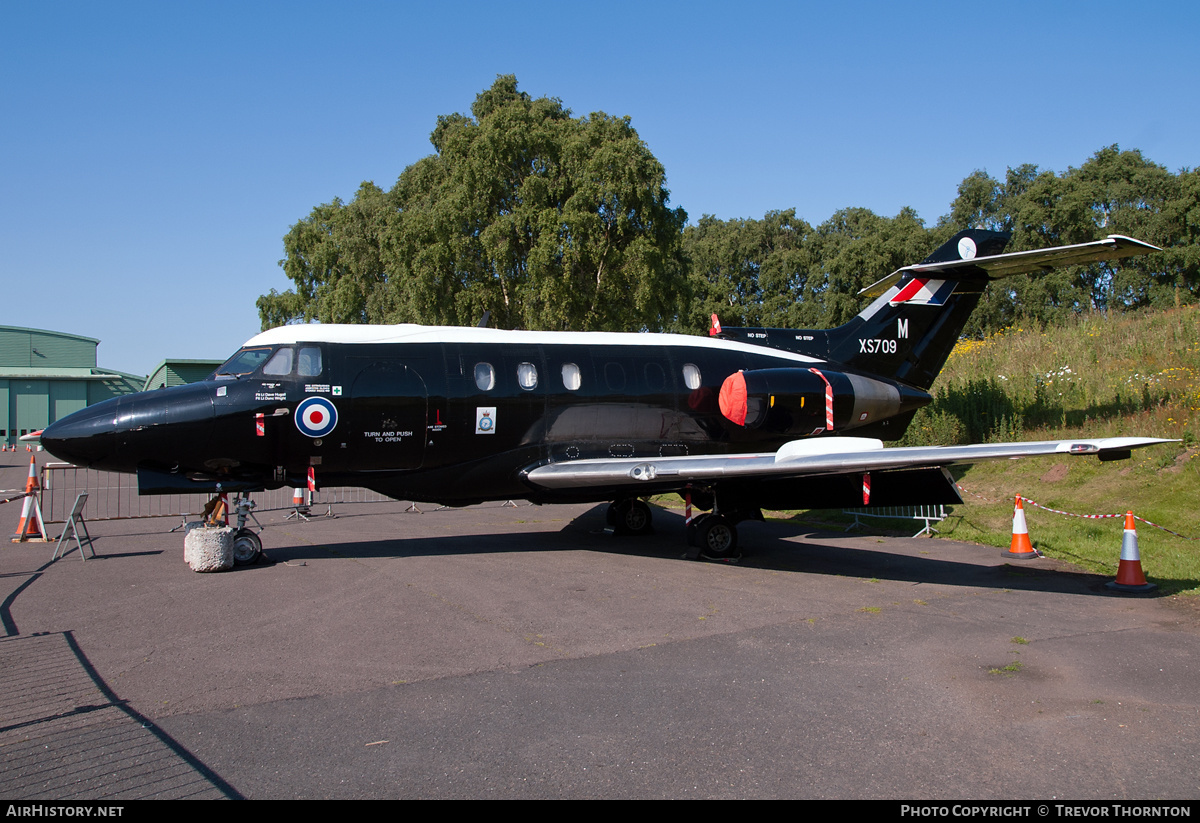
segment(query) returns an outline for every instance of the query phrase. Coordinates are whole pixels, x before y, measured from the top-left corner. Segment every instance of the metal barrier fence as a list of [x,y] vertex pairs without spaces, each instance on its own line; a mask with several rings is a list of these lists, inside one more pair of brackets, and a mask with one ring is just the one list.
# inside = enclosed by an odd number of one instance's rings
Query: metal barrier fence
[[940,522],[946,518],[945,506],[941,504],[935,505],[844,509],[842,513],[853,515],[855,520],[845,531],[863,525],[858,518],[893,519],[918,520],[924,521],[924,527],[913,536],[916,537],[925,534],[931,534],[937,531],[931,524],[935,522]]
[[[45,522],[64,523],[77,494],[89,491],[88,520],[107,520],[141,518],[198,516],[212,495],[208,493],[169,495],[138,495],[136,475],[94,470],[63,463],[48,463],[41,467],[41,487],[40,500]],[[366,489],[354,487],[333,487],[314,492],[310,505],[314,508],[339,504],[397,502],[391,498]],[[293,488],[282,488],[253,494],[256,512],[293,509]]]

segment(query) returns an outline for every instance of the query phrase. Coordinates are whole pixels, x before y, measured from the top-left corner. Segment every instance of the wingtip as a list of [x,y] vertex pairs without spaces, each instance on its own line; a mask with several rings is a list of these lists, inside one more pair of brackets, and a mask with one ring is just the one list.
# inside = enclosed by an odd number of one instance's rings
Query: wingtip
[[1146,249],[1154,251],[1162,251],[1162,248],[1146,242],[1125,235],[1113,234],[1109,234],[1106,239],[1112,241],[1118,245],[1141,249]]

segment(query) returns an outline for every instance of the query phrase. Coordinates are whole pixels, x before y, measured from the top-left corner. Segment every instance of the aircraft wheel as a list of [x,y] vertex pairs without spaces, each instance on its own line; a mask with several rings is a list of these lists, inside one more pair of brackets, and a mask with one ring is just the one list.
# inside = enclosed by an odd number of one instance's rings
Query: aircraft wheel
[[250,529],[242,529],[235,533],[233,548],[233,558],[235,566],[253,565],[260,559],[262,551],[262,542],[258,535]]
[[737,545],[737,534],[736,527],[727,519],[720,515],[708,515],[696,527],[696,540],[703,556],[716,559],[723,559],[735,556]]
[[642,535],[651,533],[652,527],[652,513],[650,507],[640,499],[629,499],[615,503],[609,510],[612,524],[617,534],[628,535]]

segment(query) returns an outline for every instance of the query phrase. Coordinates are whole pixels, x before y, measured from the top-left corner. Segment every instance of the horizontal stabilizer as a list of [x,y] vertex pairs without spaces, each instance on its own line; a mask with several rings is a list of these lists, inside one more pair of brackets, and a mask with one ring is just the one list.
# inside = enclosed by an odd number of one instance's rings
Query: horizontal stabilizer
[[1087,243],[1037,250],[1016,252],[907,266],[898,270],[863,290],[860,294],[873,298],[880,296],[907,275],[931,277],[938,276],[948,280],[961,279],[985,279],[992,280],[1017,274],[1027,273],[1065,266],[1078,265],[1151,253],[1162,249],[1145,242],[1120,235],[1110,235],[1105,239]]

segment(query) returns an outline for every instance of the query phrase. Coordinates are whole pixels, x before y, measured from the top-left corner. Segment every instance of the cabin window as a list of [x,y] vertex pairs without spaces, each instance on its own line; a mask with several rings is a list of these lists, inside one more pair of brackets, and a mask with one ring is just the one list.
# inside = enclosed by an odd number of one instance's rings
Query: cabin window
[[581,373],[578,365],[571,363],[564,363],[562,367],[562,374],[563,384],[566,389],[570,391],[577,391],[581,386]]
[[485,362],[476,364],[474,370],[475,381],[478,388],[482,391],[489,391],[495,387],[495,375],[493,367],[490,363]]
[[293,349],[285,347],[275,353],[263,368],[263,375],[287,375],[291,373],[293,360]]
[[625,388],[626,382],[626,378],[624,369],[620,363],[610,362],[605,365],[604,372],[605,380],[609,389],[614,392],[622,392]]
[[518,382],[521,388],[525,390],[531,390],[536,388],[538,378],[536,366],[528,361],[517,365],[517,372]]
[[662,391],[666,386],[666,375],[662,367],[657,363],[650,362],[646,365],[644,370],[647,388],[654,392]]
[[699,388],[701,384],[701,374],[699,369],[695,364],[688,363],[683,366],[683,374],[684,382],[689,390],[695,390]]
[[320,348],[314,347],[303,347],[299,349],[298,366],[298,375],[305,377],[315,377],[320,375],[322,370],[322,360]]

